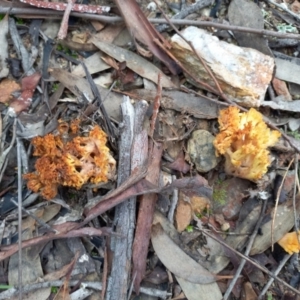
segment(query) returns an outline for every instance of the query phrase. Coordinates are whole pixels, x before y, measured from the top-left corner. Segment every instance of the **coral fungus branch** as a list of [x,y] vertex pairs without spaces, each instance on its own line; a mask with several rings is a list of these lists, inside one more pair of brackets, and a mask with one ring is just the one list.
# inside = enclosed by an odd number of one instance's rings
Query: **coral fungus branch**
[[221,111],[219,116],[220,132],[216,137],[214,144],[218,154],[224,155],[226,160],[225,165],[225,169],[227,173],[235,176],[255,181],[259,180],[267,171],[267,169],[270,164],[269,152],[267,148],[274,145],[281,134],[277,131],[273,131],[269,129],[264,121],[262,116],[259,112],[252,108],[246,113],[240,113],[238,107],[229,107],[226,109]]
[[[87,182],[95,183],[104,182],[113,177],[115,172],[115,161],[109,152],[109,150],[106,146],[106,135],[97,125],[90,131],[88,137],[77,136],[66,143],[62,140],[69,131],[69,125],[63,122],[59,127],[59,135],[49,134],[43,137],[35,137],[32,142],[35,149],[33,155],[41,157],[35,163],[36,172],[25,174],[24,177],[27,181],[27,187],[35,192],[41,192],[41,195],[47,199],[53,198],[57,193],[57,189],[59,185],[72,187],[79,189]],[[78,121],[73,121],[70,127],[71,133],[74,134],[78,125]]]

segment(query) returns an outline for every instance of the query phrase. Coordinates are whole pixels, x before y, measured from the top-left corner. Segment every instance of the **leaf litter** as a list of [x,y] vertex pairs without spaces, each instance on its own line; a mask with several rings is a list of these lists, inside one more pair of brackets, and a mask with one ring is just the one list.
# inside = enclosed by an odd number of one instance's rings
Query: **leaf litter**
[[[60,3],[27,0],[12,9],[11,14],[24,14],[2,18],[0,26],[0,72],[1,142],[0,146],[1,188],[1,252],[3,284],[15,286],[0,294],[0,300],[16,297],[46,299],[79,297],[83,299],[99,292],[108,299],[132,299],[140,293],[163,299],[229,299],[232,295],[237,299],[265,298],[280,299],[292,294],[296,300],[299,284],[288,255],[299,252],[298,220],[299,212],[298,153],[300,149],[298,67],[299,63],[297,43],[287,43],[288,38],[298,39],[298,1],[290,1],[283,15],[272,1],[259,2],[237,1],[201,1],[180,6],[168,2],[156,3],[114,1],[121,15],[120,24],[113,24],[115,9],[108,15],[111,5]],[[170,7],[177,9],[174,20],[193,13],[194,21],[182,19],[177,31],[171,26],[157,26],[150,23],[162,12],[171,15]],[[103,180],[96,180],[97,175],[107,171],[109,163],[104,154],[116,163],[116,173],[112,172]],[[99,147],[98,136],[90,136],[98,127],[107,137],[106,146]],[[45,31],[46,20],[35,22],[34,18],[42,18],[46,11],[53,20]],[[61,25],[55,20],[60,13],[55,11],[67,7],[69,12],[65,13]],[[80,281],[87,286],[91,280],[98,287],[81,289]],[[34,158],[38,139],[41,158]],[[45,187],[54,187],[55,193],[45,194]],[[77,15],[77,20],[68,22],[69,15]],[[32,284],[43,278],[45,284]],[[49,137],[56,141],[50,145]],[[87,16],[93,21],[83,21]],[[162,275],[152,280],[156,273]],[[207,20],[211,26],[203,25]],[[195,27],[202,24],[201,30]]]

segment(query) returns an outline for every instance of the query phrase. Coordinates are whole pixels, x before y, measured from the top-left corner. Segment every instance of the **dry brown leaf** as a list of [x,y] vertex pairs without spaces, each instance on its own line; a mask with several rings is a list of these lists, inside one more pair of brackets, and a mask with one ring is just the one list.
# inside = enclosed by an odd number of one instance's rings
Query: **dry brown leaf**
[[[157,79],[159,74],[161,74],[161,70],[155,66],[150,62],[138,55],[128,50],[122,48],[115,45],[106,43],[93,38],[92,41],[94,45],[104,52],[120,62],[126,62],[127,67],[139,75],[152,81],[157,84]],[[161,77],[161,81],[162,87],[170,88],[174,88],[175,86],[174,84],[166,75],[162,74]]]
[[202,213],[204,209],[208,208],[210,206],[210,202],[208,198],[195,195],[190,198],[190,200],[193,212],[196,214]]
[[172,163],[168,165],[168,167],[174,170],[180,171],[181,172],[185,174],[190,170],[190,165],[186,163],[184,156],[184,155],[183,151],[180,151],[177,157]]
[[214,282],[220,277],[213,274],[208,271],[189,256],[176,244],[174,242],[164,231],[161,225],[158,223],[152,226],[151,240],[153,247],[158,257],[161,261],[171,272],[177,276],[190,282],[206,284]]
[[125,21],[128,30],[135,39],[146,45],[151,52],[166,65],[171,72],[176,76],[178,67],[173,60],[167,55],[165,51],[160,48],[157,43],[159,43],[164,46],[168,45],[169,46],[167,41],[163,37],[154,27],[147,19],[138,5],[135,0],[129,0],[125,1],[119,0],[115,0],[115,3],[119,9]]
[[74,31],[76,32],[72,32],[72,41],[80,44],[86,44],[88,39],[90,36],[91,35],[87,32],[78,32]]
[[110,56],[106,55],[102,55],[101,58],[105,63],[116,70],[120,69],[119,68],[119,67],[116,61]]
[[275,91],[277,95],[277,96],[281,96],[285,98],[283,99],[287,101],[292,101],[292,97],[287,86],[287,84],[286,82],[279,79],[275,77],[272,80],[272,84]]
[[257,295],[254,290],[250,282],[245,282],[243,286],[243,296],[242,298],[246,300],[255,300],[257,299]]
[[207,284],[198,284],[192,283],[179,277],[176,277],[177,280],[185,295],[184,299],[193,300],[198,300],[200,299],[199,295],[201,295],[201,300],[221,300],[222,298],[222,294],[218,285],[216,282],[211,283]]
[[5,104],[8,103],[11,98],[11,93],[21,89],[21,87],[16,81],[7,79],[5,79],[1,81],[0,86],[0,102]]
[[36,88],[41,77],[41,74],[37,72],[29,76],[25,77],[21,80],[22,93],[21,94],[18,98],[14,98],[11,102],[9,106],[9,110],[8,113],[12,116],[18,115],[21,112],[27,109],[31,105],[32,99],[33,94]]
[[182,200],[179,200],[176,211],[175,218],[177,230],[180,232],[184,231],[188,225],[189,225],[193,218],[192,208],[190,203],[181,199]]

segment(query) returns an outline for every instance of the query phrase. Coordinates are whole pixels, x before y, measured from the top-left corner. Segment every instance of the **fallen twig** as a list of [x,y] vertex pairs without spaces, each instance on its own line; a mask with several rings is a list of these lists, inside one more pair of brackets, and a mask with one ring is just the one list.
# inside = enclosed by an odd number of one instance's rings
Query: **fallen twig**
[[[290,258],[292,256],[287,254],[281,261],[277,268],[274,272],[274,276],[275,275],[277,276],[282,269]],[[262,299],[262,298],[266,293],[267,292],[274,281],[274,278],[270,278],[268,282],[264,287],[263,289],[258,296],[257,300],[258,299]]]
[[107,13],[110,11],[110,7],[106,6],[93,5],[75,4],[73,4],[70,8],[69,3],[70,2],[67,3],[49,2],[37,0],[20,0],[20,2],[24,3],[41,8],[46,8],[61,11],[65,11],[69,10],[76,11],[83,13],[100,14]]
[[[36,283],[31,283],[22,287],[24,293],[28,293],[34,291],[49,287],[59,287],[65,282],[62,280],[57,280],[53,281],[48,281]],[[172,295],[166,291],[151,288],[141,287],[140,292],[144,294],[163,299],[167,299],[168,296]],[[18,288],[14,287],[10,288],[10,289],[0,293],[0,300],[3,300],[10,299],[18,293]],[[88,281],[83,281],[85,282],[81,282],[81,285],[85,287],[87,289],[92,289],[98,291],[102,290],[102,286],[101,282],[97,281],[98,282]],[[74,286],[78,285],[78,281],[77,280],[73,280],[69,282],[69,286]]]
[[21,147],[19,138],[17,138],[17,155],[18,175],[18,238],[19,236],[18,243],[18,284],[20,288],[19,291],[19,299],[22,299],[22,285],[23,287],[22,280],[22,269],[23,271],[22,264],[23,261],[22,256],[22,199],[23,201],[22,192],[22,166],[21,151]]
[[299,23],[300,19],[299,15],[293,12],[287,8],[285,3],[281,3],[281,4],[274,2],[276,1],[271,0],[267,0],[268,3],[273,5],[284,11],[288,13],[293,17],[294,17]]
[[[134,289],[136,293],[139,293],[140,285],[145,273],[146,269],[147,256],[150,239],[151,231],[151,227],[153,220],[154,212],[157,199],[157,194],[153,193],[143,196],[140,203],[137,223],[136,228],[136,233],[133,245],[133,269],[132,273],[136,276],[134,284]],[[158,185],[159,179],[161,158],[163,150],[163,144],[152,141],[149,141],[149,167],[146,179],[147,180],[155,185]]]
[[[33,213],[26,209],[22,206],[21,205],[22,211],[22,212],[26,214],[35,220],[39,225],[44,227],[50,232],[56,233],[55,232],[55,231],[51,226],[46,223],[41,219],[34,215]],[[18,207],[18,203],[12,198],[10,198],[10,201],[17,207]]]
[[[298,222],[299,216],[297,215],[296,204],[296,200],[297,186],[296,182],[299,182],[298,174],[299,166],[299,157],[298,153],[296,153],[294,158],[295,164],[295,171],[294,169],[295,175],[294,185],[293,194],[293,201],[294,217],[295,231],[297,232],[298,242],[300,246],[300,239]],[[299,193],[299,190],[298,191]]]
[[[135,210],[136,204],[135,197],[132,197],[116,206],[114,218],[114,226],[117,232],[122,238],[114,237],[111,238],[110,249],[113,254],[111,269],[107,287],[107,294],[113,299],[126,299],[129,282],[131,266],[131,262],[132,244],[134,231],[135,217]],[[130,176],[131,166],[131,162],[130,149],[131,151],[134,132],[133,130],[134,124],[134,109],[128,97],[124,96],[121,104],[121,108],[123,116],[123,120],[121,128],[121,135],[119,147],[118,187]]]
[[[279,38],[295,39],[300,40],[300,34],[287,33],[277,32],[269,30],[249,28],[249,27],[236,26],[225,24],[221,24],[216,22],[210,21],[201,21],[185,20],[171,19],[170,22],[175,25],[179,25],[186,26],[186,25],[203,27],[210,27],[227,30],[243,32],[252,33],[260,35],[271,36]],[[0,14],[8,13],[8,12],[12,15],[20,15],[24,18],[28,17],[33,18],[33,14],[40,18],[61,19],[63,12],[59,11],[55,11],[48,9],[31,8],[30,6],[26,7],[16,7],[10,8],[6,1],[2,0],[0,2]],[[74,11],[69,15],[73,16],[78,17],[85,19],[96,20],[100,21],[104,23],[108,23],[113,24],[123,22],[123,18],[118,16],[110,16],[98,15],[90,13],[79,13]],[[149,18],[149,22],[153,24],[170,24],[165,19],[159,18]]]
[[298,295],[300,295],[300,291],[296,289],[287,283],[283,280],[279,278],[267,269],[264,267],[260,265],[247,256],[244,255],[228,245],[223,241],[219,239],[212,234],[204,230],[200,232],[202,232],[206,235],[218,242],[223,246],[233,252],[240,257],[244,259],[266,274],[271,277],[275,280],[279,282]]
[[[273,252],[274,250],[274,239],[273,235],[275,226],[275,221],[277,213],[278,203],[279,203],[279,199],[283,186],[285,179],[287,175],[288,171],[289,170],[291,166],[294,161],[294,157],[290,162],[284,175],[282,181],[278,190],[277,193],[275,201],[274,213],[272,217],[271,230],[272,234],[271,235],[271,248]],[[295,209],[295,206],[294,207]]]
[[[74,229],[79,224],[75,223],[69,224],[65,223],[53,228],[63,228],[65,231],[56,234],[50,233],[44,236],[35,237],[28,240],[22,241],[21,247],[22,249],[42,243],[46,243],[52,240],[59,239],[75,237],[90,236],[94,235],[95,236],[103,235],[104,234],[108,234],[108,231],[103,228],[101,230],[89,227],[82,228],[74,230]],[[0,256],[0,261],[4,260],[14,254],[18,251],[19,245],[17,244],[11,244],[13,245],[5,246],[1,247]]]
[[220,96],[227,102],[230,104],[232,104],[234,103],[230,100],[228,98],[224,93],[221,88],[218,82],[215,77],[211,71],[208,67],[206,63],[201,56],[202,55],[199,55],[192,43],[183,36],[179,31],[170,21],[170,20],[164,12],[159,6],[156,0],[153,1],[158,5],[160,11],[163,15],[165,19],[169,22],[170,25],[181,38],[190,46],[194,53],[201,63],[210,77],[211,77],[216,86]]
[[[183,19],[189,15],[200,10],[205,7],[212,5],[213,1],[211,0],[200,0],[202,1],[197,1],[191,5],[187,6],[179,12],[173,16],[172,15],[172,20],[177,19]],[[169,24],[164,24],[157,26],[156,30],[157,29],[160,33],[161,32],[169,28]],[[160,9],[160,6],[156,3],[158,8]]]
[[[64,14],[62,20],[58,34],[58,38],[59,40],[63,40],[67,35],[69,18],[70,13],[73,8],[74,4],[75,4],[75,0],[68,0],[67,6],[65,8]],[[23,1],[28,1],[26,0],[20,0]],[[51,2],[46,2],[49,3],[53,3]],[[55,3],[56,5],[59,3]],[[28,0],[31,1],[33,0]],[[39,0],[38,2],[40,2]],[[61,4],[60,2],[59,4]]]
[[[256,224],[256,225],[252,234],[250,238],[247,246],[245,252],[245,256],[248,256],[250,252],[256,236],[261,225],[261,223],[263,219],[267,205],[267,200],[263,200],[263,202],[260,217]],[[246,259],[243,258],[240,262],[237,270],[234,277],[230,283],[223,297],[223,300],[227,300],[231,293],[231,292],[235,285],[246,263]]]
[[[127,0],[126,2],[122,0],[114,0],[114,1],[123,17],[127,28],[135,42],[136,40],[143,44],[147,46],[150,52],[154,55],[166,65],[172,74],[178,74],[178,67],[172,60],[165,51],[164,51],[155,43],[155,39],[164,44],[168,44],[167,40],[158,32],[148,20],[135,0]],[[145,52],[145,48],[143,51]]]

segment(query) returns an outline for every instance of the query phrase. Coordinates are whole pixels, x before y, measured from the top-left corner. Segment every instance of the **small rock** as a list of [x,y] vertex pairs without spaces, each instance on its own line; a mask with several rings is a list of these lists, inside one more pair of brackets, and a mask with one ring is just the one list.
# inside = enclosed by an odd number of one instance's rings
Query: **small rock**
[[224,223],[221,227],[221,230],[224,232],[230,229],[230,224],[228,222]]
[[192,133],[192,137],[189,139],[187,149],[190,159],[195,165],[197,170],[200,172],[207,172],[214,168],[218,164],[218,159],[215,154],[215,149],[213,144],[214,136],[207,131],[203,130],[197,130]]
[[[221,41],[219,41],[217,37],[213,36],[205,30],[190,26],[181,31],[184,38],[191,42],[199,55],[210,69],[218,82],[222,90],[229,99],[245,107],[259,107],[263,101],[266,90],[272,78],[274,66],[274,59],[254,49],[248,48],[244,48]],[[171,39],[172,53],[194,77],[199,79],[217,90],[214,82],[205,69],[191,48],[179,35],[175,34]],[[199,83],[191,82],[198,86]]]
[[279,96],[283,96],[284,100],[287,101],[292,101],[292,97],[287,86],[287,83],[275,77],[274,77],[272,81],[272,84],[275,91],[278,97]]

